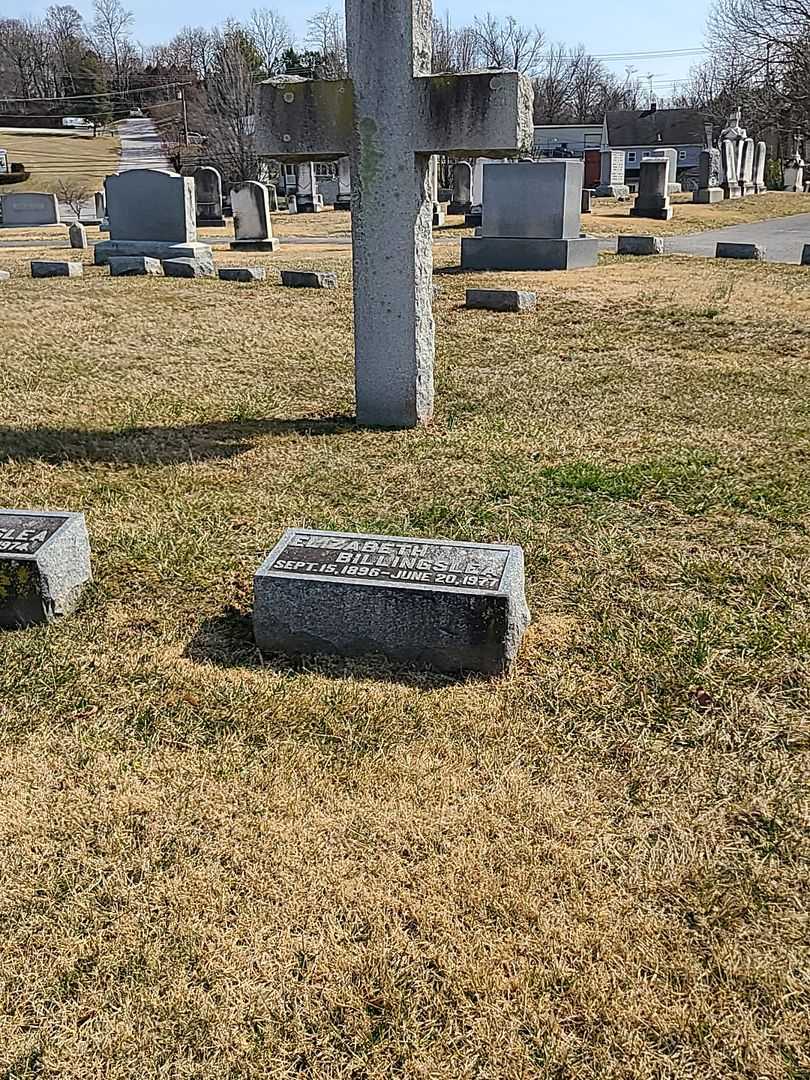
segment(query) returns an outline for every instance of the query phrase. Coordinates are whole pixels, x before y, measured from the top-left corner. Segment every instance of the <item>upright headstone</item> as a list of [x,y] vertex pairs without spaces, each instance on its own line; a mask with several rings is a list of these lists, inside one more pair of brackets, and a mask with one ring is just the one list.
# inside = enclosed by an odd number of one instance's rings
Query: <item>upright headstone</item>
[[445,225],[445,214],[439,201],[438,170],[438,158],[435,155],[431,156],[430,171],[430,176],[431,196],[433,204],[433,214],[432,223],[434,227],[439,227]]
[[84,587],[92,578],[89,541],[84,517],[81,513],[31,511],[3,509],[0,513],[0,629],[16,629],[46,623],[72,612],[78,604]]
[[668,221],[674,214],[669,201],[669,174],[670,162],[666,156],[660,157],[646,157],[642,159],[640,169],[639,190],[635,203],[630,212],[630,216]]
[[71,249],[86,250],[88,247],[88,241],[86,229],[84,225],[77,221],[70,225],[69,230],[69,238]]
[[109,176],[105,182],[108,220],[110,224],[110,240],[153,241],[172,244],[190,244],[197,240],[195,184],[193,178],[161,170],[137,169]]
[[483,176],[484,168],[490,164],[504,163],[507,159],[478,156],[474,161],[471,196],[471,210],[465,217],[465,226],[476,228],[481,227],[483,212]]
[[196,204],[194,180],[168,171],[135,169],[108,177],[105,186],[110,239],[95,246],[94,254],[96,265],[106,265],[110,258],[142,256],[161,259],[210,257],[211,247],[196,242]]
[[593,212],[592,203],[594,193],[593,189],[583,188],[582,195],[581,210],[582,214],[589,214]]
[[517,547],[438,540],[288,529],[254,577],[254,635],[260,651],[267,655],[335,654],[352,657],[379,653],[400,664],[413,664],[451,672],[473,671],[493,675],[504,673],[514,661],[531,617],[526,603],[523,552]]
[[767,147],[765,141],[759,141],[756,145],[754,164],[754,185],[755,193],[760,194],[767,193],[768,190],[766,177],[767,155]]
[[207,166],[196,168],[193,175],[195,190],[197,213],[197,225],[208,227],[224,227],[226,223],[223,216],[222,176],[217,169]]
[[664,157],[669,161],[668,184],[668,189],[667,194],[679,193],[682,189],[682,185],[677,180],[678,156],[678,151],[673,148],[664,148],[648,151],[645,156],[654,157]]
[[409,427],[430,420],[433,410],[434,323],[432,313],[432,194],[429,184],[429,158],[432,153],[451,153],[457,156],[514,152],[532,146],[532,84],[516,72],[491,71],[466,75],[431,75],[432,7],[430,0],[388,0],[384,3],[346,0],[346,16],[350,80],[315,82],[284,77],[260,85],[256,142],[259,155],[284,161],[351,155],[354,201],[352,210],[357,411],[360,423],[389,427]]
[[804,191],[804,181],[805,163],[802,158],[801,154],[797,151],[793,158],[784,168],[784,190],[789,192],[800,193]]
[[318,196],[317,182],[314,161],[298,163],[296,170],[296,180],[297,184],[296,195],[296,205],[298,213],[315,213],[320,212],[322,208]]
[[239,251],[274,251],[278,249],[279,241],[273,237],[270,210],[269,192],[266,186],[256,181],[248,181],[231,190],[231,196],[235,235],[235,239],[231,244],[231,249]]
[[736,142],[724,138],[721,142],[721,151],[723,174],[723,190],[726,199],[738,199],[741,194],[740,187],[739,166]]
[[94,194],[95,214],[96,218],[101,222],[106,216],[106,200],[104,192],[97,192]]
[[601,153],[601,173],[599,186],[595,190],[596,197],[613,198],[629,198],[629,188],[625,182],[626,162],[625,151],[619,150],[603,149]]
[[463,269],[562,270],[593,266],[598,262],[598,240],[581,236],[581,207],[584,166],[582,161],[571,159],[551,159],[538,162],[488,165],[484,171],[483,219],[479,236],[463,239],[461,264]]
[[17,228],[46,226],[60,224],[59,204],[55,194],[26,192],[0,195],[0,224],[5,228]]
[[753,138],[746,138],[739,144],[739,158],[740,168],[739,177],[741,197],[746,197],[755,193],[754,180],[754,167],[755,145]]
[[345,211],[351,209],[351,195],[352,191],[351,182],[351,166],[349,156],[344,156],[338,160],[337,165],[338,191],[338,196],[333,209]]
[[458,161],[454,163],[453,174],[453,197],[447,212],[452,215],[465,215],[472,212],[472,188],[473,174],[472,167],[467,161]]
[[722,185],[722,165],[720,151],[714,147],[700,151],[698,188],[694,195],[694,203],[711,204],[723,201],[724,195]]

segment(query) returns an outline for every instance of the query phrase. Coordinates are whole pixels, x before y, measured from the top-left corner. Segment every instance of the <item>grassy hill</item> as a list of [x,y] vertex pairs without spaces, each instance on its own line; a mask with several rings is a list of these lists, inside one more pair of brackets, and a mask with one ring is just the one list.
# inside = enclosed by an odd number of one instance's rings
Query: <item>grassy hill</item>
[[52,134],[31,134],[9,133],[0,128],[0,147],[8,151],[10,161],[23,163],[32,176],[26,183],[2,188],[5,193],[28,191],[54,191],[61,180],[81,181],[91,192],[100,189],[106,176],[117,169],[120,153],[120,139],[116,136],[90,136],[73,132],[56,131]]

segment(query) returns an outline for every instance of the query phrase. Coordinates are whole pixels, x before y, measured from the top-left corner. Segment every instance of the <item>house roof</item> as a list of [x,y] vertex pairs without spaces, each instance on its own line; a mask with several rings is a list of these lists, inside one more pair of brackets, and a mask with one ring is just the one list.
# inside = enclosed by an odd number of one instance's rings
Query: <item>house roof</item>
[[652,146],[659,144],[664,146],[683,145],[706,145],[706,126],[712,122],[698,110],[686,109],[660,109],[653,111],[611,111],[606,114],[608,145],[614,147]]

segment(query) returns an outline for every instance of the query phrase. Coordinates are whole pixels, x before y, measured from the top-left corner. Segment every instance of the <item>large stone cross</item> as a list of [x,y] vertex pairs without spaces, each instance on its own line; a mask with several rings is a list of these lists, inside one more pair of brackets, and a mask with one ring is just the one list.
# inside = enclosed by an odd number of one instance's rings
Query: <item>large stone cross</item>
[[281,77],[262,84],[258,92],[256,142],[258,155],[283,161],[336,159],[348,154],[351,161],[357,417],[361,424],[388,427],[411,427],[430,420],[433,408],[434,324],[432,314],[432,195],[429,184],[429,162],[431,153],[501,156],[530,147],[532,139],[532,90],[528,81],[516,72],[492,71],[459,75],[432,75],[432,0],[345,0],[350,80],[328,82]]

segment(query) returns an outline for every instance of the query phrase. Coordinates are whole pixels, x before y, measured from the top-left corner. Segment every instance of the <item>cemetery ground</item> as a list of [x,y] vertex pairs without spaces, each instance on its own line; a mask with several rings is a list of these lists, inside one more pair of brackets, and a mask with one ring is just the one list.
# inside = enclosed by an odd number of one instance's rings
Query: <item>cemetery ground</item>
[[104,179],[118,168],[121,148],[120,137],[112,135],[94,137],[74,132],[56,131],[52,134],[10,134],[0,130],[0,146],[8,151],[10,161],[22,162],[32,177],[24,183],[0,187],[0,193],[9,194],[20,192],[54,192],[60,179],[65,179],[86,187],[89,192],[103,189]]
[[[16,1078],[232,1077],[607,1078],[807,1078],[806,905],[808,654],[808,410],[810,267],[603,256],[599,268],[562,274],[459,274],[437,245],[437,420],[428,430],[386,432],[353,426],[350,252],[285,248],[276,256],[217,255],[223,264],[337,270],[340,288],[322,293],[205,281],[114,279],[88,265],[82,280],[35,282],[25,276],[32,250],[1,253],[14,278],[2,286],[0,505],[84,509],[92,536],[96,581],[76,615],[51,628],[0,636],[0,906],[0,1075]],[[259,659],[250,637],[251,575],[287,525],[523,544],[533,622],[515,671],[502,681],[460,680],[395,668],[381,661]],[[463,310],[466,286],[538,289],[538,309],[515,317]]]

